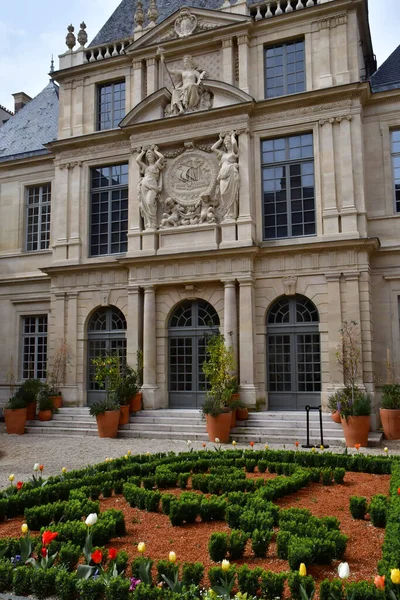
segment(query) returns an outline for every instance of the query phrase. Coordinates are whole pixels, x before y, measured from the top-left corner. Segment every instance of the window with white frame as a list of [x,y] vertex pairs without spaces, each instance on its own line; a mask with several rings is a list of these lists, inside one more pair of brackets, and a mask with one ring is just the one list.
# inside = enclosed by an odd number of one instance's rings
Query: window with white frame
[[315,235],[316,229],[314,170],[313,145],[313,135],[309,133],[261,141],[263,216],[263,236],[265,240],[273,239]]
[[47,315],[39,315],[37,316],[26,316],[22,318],[22,379],[28,379],[32,378],[37,379],[46,379],[47,349],[47,327],[48,329]]
[[50,243],[51,198],[51,183],[41,185],[28,187],[26,190],[26,250],[30,251],[48,250]]
[[392,161],[393,169],[394,191],[395,212],[400,214],[400,130],[396,130],[391,133],[391,143]]
[[299,40],[265,48],[265,97],[268,98],[298,93],[305,91],[306,80],[305,77],[305,47],[304,40]]

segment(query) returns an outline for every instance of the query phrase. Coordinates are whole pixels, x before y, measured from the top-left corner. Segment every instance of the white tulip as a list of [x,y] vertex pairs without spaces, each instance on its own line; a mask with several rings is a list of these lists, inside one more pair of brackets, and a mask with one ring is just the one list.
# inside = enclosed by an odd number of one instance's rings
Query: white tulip
[[33,467],[33,471],[38,471],[40,466],[40,464],[39,463],[35,463]]
[[341,579],[346,579],[349,577],[350,573],[349,566],[347,562],[343,562],[345,563],[340,563],[338,569],[338,574]]
[[215,441],[215,443],[218,443],[216,444],[220,443],[219,437],[218,439],[216,436]]
[[89,527],[93,525],[97,522],[98,518],[96,513],[90,513],[86,519],[85,524]]

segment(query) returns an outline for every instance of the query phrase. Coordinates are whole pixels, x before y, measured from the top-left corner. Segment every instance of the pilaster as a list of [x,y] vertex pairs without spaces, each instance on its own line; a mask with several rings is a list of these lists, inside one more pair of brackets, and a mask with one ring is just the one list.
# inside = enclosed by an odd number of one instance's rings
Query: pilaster
[[252,204],[252,186],[253,176],[252,165],[253,167],[251,135],[248,129],[239,132],[239,173],[240,177],[239,192],[239,215],[237,221],[238,239],[242,245],[252,245],[255,238],[255,220],[253,216],[255,213],[255,208]]
[[323,218],[323,233],[326,235],[339,233],[339,228],[338,211],[336,193],[335,170],[335,162],[333,138],[333,125],[335,121],[334,117],[320,121],[322,159],[321,163],[322,175]]
[[66,297],[67,303],[67,319],[66,342],[71,354],[69,363],[66,372],[66,385],[62,391],[64,400],[66,405],[79,402],[79,405],[82,405],[82,383],[78,384],[79,378],[82,382],[81,374],[78,371],[77,359],[78,353],[78,342],[77,338],[78,322],[78,292],[68,292]]
[[51,238],[53,241],[53,262],[64,261],[68,258],[67,246],[68,240],[67,228],[68,220],[68,195],[69,169],[64,165],[59,165],[55,170],[55,176],[54,189],[57,190],[57,202],[54,202],[52,208],[52,233]]
[[144,406],[148,409],[152,409],[156,408],[156,395],[158,388],[156,374],[156,294],[154,285],[144,286],[144,304],[143,327],[143,384],[142,389]]
[[254,289],[254,281],[252,277],[239,279],[239,354],[240,376],[240,392],[241,398],[246,405],[251,406],[255,406],[256,402],[257,390],[255,383],[255,312]]
[[341,213],[341,224],[343,233],[350,233],[359,238],[357,224],[357,210],[355,205],[354,190],[353,167],[353,157],[351,133],[351,126],[352,116],[348,115],[338,119],[340,123],[341,173],[342,204]]
[[81,256],[80,223],[80,210],[81,188],[81,162],[78,162],[70,166],[70,188],[68,212],[69,212],[69,227],[68,250],[68,259],[79,263]]
[[231,37],[222,39],[222,80],[229,84],[234,85],[234,60],[233,45],[233,41]]
[[[340,285],[341,273],[332,273],[325,275],[327,283],[328,313],[328,347],[329,355],[328,359],[330,380],[331,384],[343,385],[343,376],[337,363],[336,354],[341,341],[340,330],[342,326],[342,309]],[[329,386],[332,392],[334,391],[334,385]]]
[[147,78],[147,85],[146,96],[149,96],[155,92],[158,88],[158,67],[156,59],[154,57],[146,60]]
[[128,293],[127,322],[128,320],[129,325],[127,341],[127,363],[132,366],[136,367],[137,361],[137,354],[140,349],[140,334],[141,330],[140,317],[140,293],[139,286],[129,284],[127,289]]
[[250,62],[249,61],[249,36],[246,34],[237,37],[239,60],[239,88],[247,93],[251,93],[249,91]]
[[142,61],[135,61],[132,63],[133,69],[133,106],[135,106],[141,102],[144,98],[144,69]]
[[320,68],[319,85],[320,88],[324,88],[333,86],[333,79],[331,67],[331,53],[330,30],[329,26],[325,27],[319,24],[320,29],[319,32],[319,45],[318,60]]
[[135,158],[136,150],[133,149],[129,160],[129,167],[128,204],[128,232],[127,236],[128,240],[128,247],[127,256],[137,256],[137,254],[141,249],[140,226],[140,216],[139,203],[138,186],[140,179],[140,170]]
[[232,348],[235,360],[235,375],[237,376],[238,357],[237,354],[237,335],[238,331],[237,326],[237,311],[236,288],[236,284],[235,280],[222,280],[224,287],[224,333],[225,343],[228,348]]

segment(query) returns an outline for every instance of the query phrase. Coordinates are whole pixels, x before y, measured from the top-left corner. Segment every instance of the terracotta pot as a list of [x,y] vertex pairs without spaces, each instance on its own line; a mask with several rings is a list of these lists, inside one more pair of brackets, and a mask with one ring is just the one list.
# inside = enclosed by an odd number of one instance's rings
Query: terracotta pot
[[222,443],[227,443],[229,440],[230,431],[231,427],[231,411],[227,411],[215,417],[210,415],[206,415],[206,426],[208,435],[211,442],[215,442],[216,437]]
[[4,415],[6,426],[6,430],[8,434],[16,434],[21,435],[25,433],[25,427],[27,410],[25,407],[20,409],[4,409]]
[[248,408],[238,408],[236,411],[236,416],[237,420],[243,421],[248,419],[248,412],[249,414]]
[[36,406],[37,404],[35,400],[34,402],[32,402],[28,403],[27,408],[27,414],[26,418],[28,421],[37,419],[36,418]]
[[354,447],[357,443],[362,447],[367,447],[368,443],[368,434],[370,427],[370,416],[353,416],[347,418],[347,420],[342,417],[341,422],[347,447]]
[[130,406],[129,404],[127,405],[122,405],[120,406],[120,410],[119,425],[125,425],[129,423],[130,413]]
[[334,411],[336,412],[331,413],[331,417],[333,421],[334,422],[340,424],[341,422],[340,412],[338,411]]
[[60,409],[62,406],[62,396],[60,395],[51,395],[50,397],[53,403],[53,406],[58,409]]
[[138,393],[131,397],[130,404],[130,412],[137,412],[141,410],[142,408],[142,394],[143,393],[139,392]]
[[231,412],[231,428],[232,428],[236,427],[236,421],[237,409],[233,409]]
[[395,440],[400,439],[400,409],[386,409],[380,408],[380,417],[384,433],[384,437],[389,440]]
[[53,413],[52,410],[48,410],[40,411],[39,409],[38,414],[38,419],[41,421],[48,421],[52,420]]
[[117,438],[119,420],[120,416],[120,410],[115,411],[107,411],[103,413],[96,416],[99,438]]

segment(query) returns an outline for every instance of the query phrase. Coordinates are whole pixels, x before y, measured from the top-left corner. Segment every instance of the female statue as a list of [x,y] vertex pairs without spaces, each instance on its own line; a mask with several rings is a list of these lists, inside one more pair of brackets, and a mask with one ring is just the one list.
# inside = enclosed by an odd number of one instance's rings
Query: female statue
[[220,187],[220,203],[222,215],[222,220],[231,220],[237,218],[238,210],[239,184],[238,146],[235,131],[225,135],[221,133],[217,142],[212,146],[211,150],[216,153],[220,164],[220,168],[217,180]]
[[[164,157],[159,151],[156,145],[146,150],[142,148],[136,160],[140,168],[141,178],[138,185],[139,201],[139,206],[142,217],[144,221],[144,225],[145,229],[157,229],[157,200],[162,190],[162,171],[164,167]],[[144,156],[147,163],[144,162]]]

